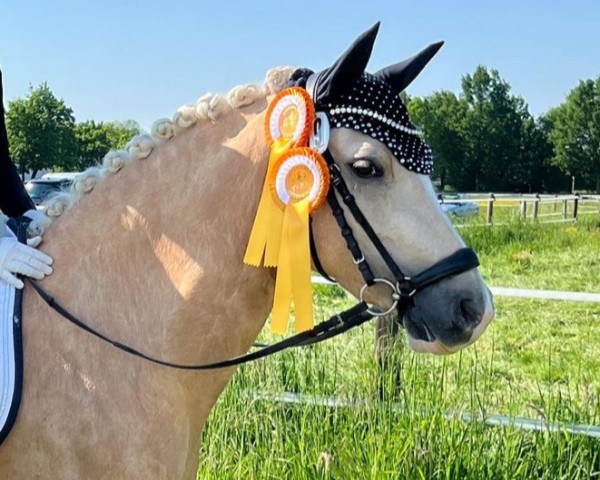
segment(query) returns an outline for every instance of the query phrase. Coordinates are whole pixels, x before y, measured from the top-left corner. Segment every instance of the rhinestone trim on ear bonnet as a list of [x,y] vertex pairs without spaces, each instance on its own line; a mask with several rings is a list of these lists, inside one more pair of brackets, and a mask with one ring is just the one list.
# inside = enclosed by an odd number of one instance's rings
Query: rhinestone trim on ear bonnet
[[316,110],[327,115],[331,128],[349,128],[360,132],[378,140],[389,148],[401,164],[409,170],[422,174],[431,174],[433,169],[432,149],[421,139],[419,130],[410,122],[407,109],[400,97],[400,93],[411,83],[440,48],[444,42],[433,43],[412,57],[379,70],[374,74],[370,74],[365,71],[379,27],[379,22],[365,32],[329,67],[316,74],[307,69],[298,69],[291,75],[288,85],[306,88],[314,103]]
[[420,137],[420,131],[410,122],[407,109],[398,95],[394,95],[389,87],[382,81],[377,79],[372,75],[365,73],[347,94],[342,94],[337,98],[325,103],[322,107],[329,118],[332,128],[350,128],[361,132],[378,140],[389,148],[400,163],[409,170],[422,174],[430,174],[433,169],[433,162],[431,149]]

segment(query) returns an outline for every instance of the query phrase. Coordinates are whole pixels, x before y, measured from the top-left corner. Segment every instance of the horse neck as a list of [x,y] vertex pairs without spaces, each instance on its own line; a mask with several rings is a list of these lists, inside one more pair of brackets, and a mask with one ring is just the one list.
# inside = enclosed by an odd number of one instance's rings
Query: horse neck
[[44,282],[44,287],[76,314],[113,338],[153,355],[176,362],[191,363],[213,361],[239,354],[248,349],[267,316],[272,298],[273,282],[272,274],[266,270],[245,266],[242,260],[263,183],[268,155],[262,132],[262,116],[246,115],[234,111],[214,124],[206,123],[189,128],[157,147],[147,159],[136,161],[97,187],[50,229],[45,238],[46,251],[55,258],[55,273]]

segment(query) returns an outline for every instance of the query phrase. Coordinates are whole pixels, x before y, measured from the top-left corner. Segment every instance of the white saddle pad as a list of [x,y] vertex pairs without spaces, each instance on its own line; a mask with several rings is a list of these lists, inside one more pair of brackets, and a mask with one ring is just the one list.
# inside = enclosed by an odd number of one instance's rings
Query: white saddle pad
[[14,311],[15,289],[2,281],[0,283],[0,431],[4,427],[9,413],[13,398],[15,385],[15,360],[13,319]]
[[[8,433],[15,419],[16,411],[18,405],[13,406],[16,392],[18,397],[15,401],[20,402],[21,374],[16,372],[17,361],[15,357],[15,335],[14,322],[20,322],[20,319],[15,317],[15,300],[16,294],[15,289],[4,282],[0,280],[0,444]],[[21,352],[19,352],[19,357],[18,364],[21,365]]]

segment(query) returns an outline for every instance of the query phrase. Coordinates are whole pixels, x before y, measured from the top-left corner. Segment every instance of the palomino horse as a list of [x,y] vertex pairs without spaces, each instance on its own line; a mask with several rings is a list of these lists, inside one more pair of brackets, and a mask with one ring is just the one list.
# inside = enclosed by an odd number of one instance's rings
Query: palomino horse
[[[242,262],[264,181],[269,150],[264,133],[265,110],[271,94],[278,92],[290,78],[291,68],[271,69],[263,86],[250,85],[234,88],[227,96],[209,95],[179,109],[173,120],[157,121],[151,134],[134,138],[126,151],[113,152],[105,158],[104,167],[89,170],[74,185],[74,195],[56,197],[48,207],[48,215],[55,216],[75,205],[46,232],[44,248],[55,260],[55,273],[42,282],[43,287],[75,314],[106,335],[156,357],[179,363],[206,363],[236,356],[248,350],[263,326],[273,302],[274,269],[249,267]],[[131,356],[69,324],[27,287],[24,300],[25,380],[20,414],[12,431],[0,449],[0,479],[195,479],[202,426],[235,369],[194,372],[165,368]],[[465,246],[440,209],[428,177],[403,167],[392,151],[376,138],[343,126],[332,129],[329,148],[365,216],[398,265],[409,275],[418,273]],[[476,268],[434,284],[417,293],[404,319],[413,349],[446,354],[474,341],[493,317],[492,299]],[[312,229],[323,269],[356,296],[363,283],[327,205],[313,213]],[[388,269],[354,220],[348,220],[376,276],[391,278]],[[347,51],[337,65],[359,62],[358,75],[362,75],[374,38],[373,30]],[[391,302],[388,289],[377,286],[368,290],[367,300],[385,310]],[[342,68],[328,72],[338,88],[358,78]],[[409,60],[403,67],[405,85],[422,69]]]

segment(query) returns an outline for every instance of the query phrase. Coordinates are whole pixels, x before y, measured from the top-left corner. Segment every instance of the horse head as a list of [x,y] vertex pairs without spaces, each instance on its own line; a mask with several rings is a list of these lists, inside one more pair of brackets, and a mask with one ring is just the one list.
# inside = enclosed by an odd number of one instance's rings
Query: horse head
[[[377,24],[361,36],[328,68],[316,74],[307,70],[297,70],[291,80],[293,84],[306,87],[311,92],[317,111],[325,112],[331,128],[329,150],[359,208],[395,263],[407,277],[415,276],[465,247],[463,241],[440,208],[429,175],[433,167],[431,151],[421,138],[418,130],[410,121],[400,95],[441,47],[443,42],[434,43],[412,57],[371,74],[364,72],[379,28]],[[411,346],[416,350],[437,353],[450,353],[473,342],[482,334],[494,315],[492,296],[475,267],[462,273],[448,277],[414,293],[408,308],[397,315],[406,328]],[[384,280],[370,288],[364,287],[364,281],[347,251],[329,207],[325,206],[313,214],[313,232],[316,252],[324,271],[357,297],[364,291],[364,298],[384,311],[394,304],[389,287],[397,282],[397,277],[361,226],[346,210],[349,225],[375,276]]]

